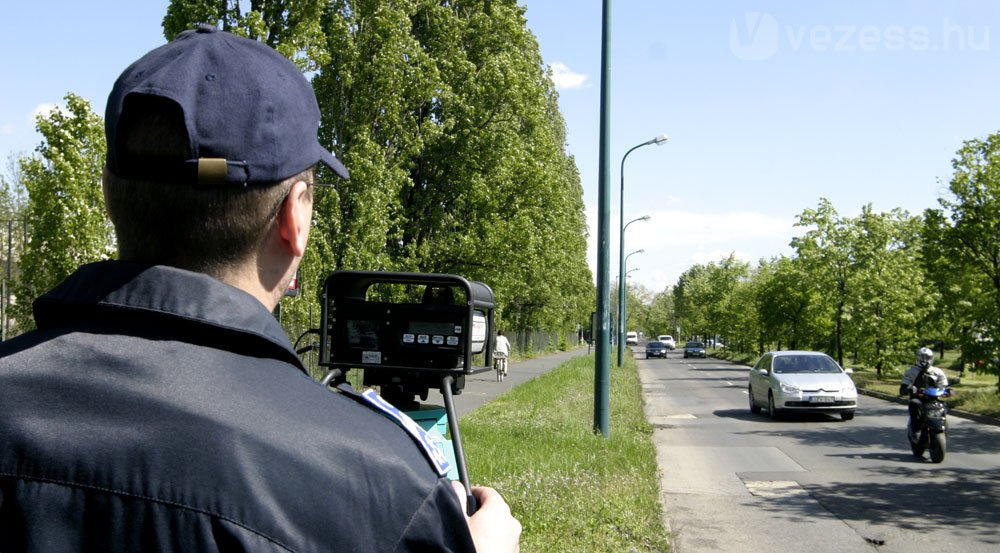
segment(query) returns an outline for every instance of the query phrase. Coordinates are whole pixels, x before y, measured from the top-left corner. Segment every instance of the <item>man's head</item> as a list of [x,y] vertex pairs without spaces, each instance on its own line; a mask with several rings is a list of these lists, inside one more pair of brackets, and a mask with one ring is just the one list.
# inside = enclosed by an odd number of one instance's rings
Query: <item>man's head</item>
[[933,359],[934,355],[933,351],[926,347],[921,347],[918,351],[916,355],[916,360],[917,364],[921,369],[925,369],[929,368],[932,364]]
[[264,44],[205,27],[182,33],[173,41],[146,54],[122,73],[109,96],[105,120],[107,140],[106,201],[117,233],[121,258],[174,265],[211,274],[246,259],[268,236],[290,190],[297,183],[312,183],[314,167],[321,162],[342,178],[349,176],[343,165],[318,142],[319,109],[310,84],[292,63]]

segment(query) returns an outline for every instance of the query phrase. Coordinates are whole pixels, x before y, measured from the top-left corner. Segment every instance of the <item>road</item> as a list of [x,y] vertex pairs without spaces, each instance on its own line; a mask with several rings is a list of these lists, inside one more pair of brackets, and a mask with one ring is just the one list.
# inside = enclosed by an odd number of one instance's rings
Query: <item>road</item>
[[679,349],[665,359],[641,359],[642,348],[634,348],[661,472],[661,495],[674,553],[788,551],[816,553],[887,552],[893,553],[1000,552],[1000,428],[949,416],[948,453],[942,465],[918,460],[910,454],[905,436],[906,406],[862,395],[855,420],[845,422],[834,416],[805,415],[778,421],[749,413],[747,392],[747,367],[713,359],[683,359]]

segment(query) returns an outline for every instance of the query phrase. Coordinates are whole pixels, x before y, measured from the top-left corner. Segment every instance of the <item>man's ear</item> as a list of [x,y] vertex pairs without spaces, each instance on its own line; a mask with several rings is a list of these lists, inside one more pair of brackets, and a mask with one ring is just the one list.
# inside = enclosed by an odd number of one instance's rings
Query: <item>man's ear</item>
[[302,257],[305,252],[312,219],[312,191],[304,181],[299,181],[292,186],[281,207],[278,214],[278,226],[279,236],[289,249],[290,253],[297,257]]

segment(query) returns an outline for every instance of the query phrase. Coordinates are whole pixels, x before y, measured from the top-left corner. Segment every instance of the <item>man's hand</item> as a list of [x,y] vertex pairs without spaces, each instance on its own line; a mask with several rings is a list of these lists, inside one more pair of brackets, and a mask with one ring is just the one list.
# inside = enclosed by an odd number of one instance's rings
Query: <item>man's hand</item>
[[[520,522],[512,516],[509,506],[498,492],[492,488],[486,487],[472,487],[472,494],[480,506],[474,515],[466,517],[476,548],[476,553],[504,553],[519,552],[519,539],[522,529]],[[460,482],[453,481],[452,484],[461,502],[463,512],[467,512],[466,490]]]

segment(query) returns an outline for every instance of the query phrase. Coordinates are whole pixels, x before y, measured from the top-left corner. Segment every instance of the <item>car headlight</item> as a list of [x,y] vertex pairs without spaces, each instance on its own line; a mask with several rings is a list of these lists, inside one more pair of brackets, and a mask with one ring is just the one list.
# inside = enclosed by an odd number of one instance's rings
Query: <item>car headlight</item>
[[847,394],[855,394],[856,392],[856,387],[852,384],[848,384],[843,387],[842,392],[842,393]]
[[783,393],[797,393],[801,392],[800,388],[784,382],[780,382],[780,388]]

